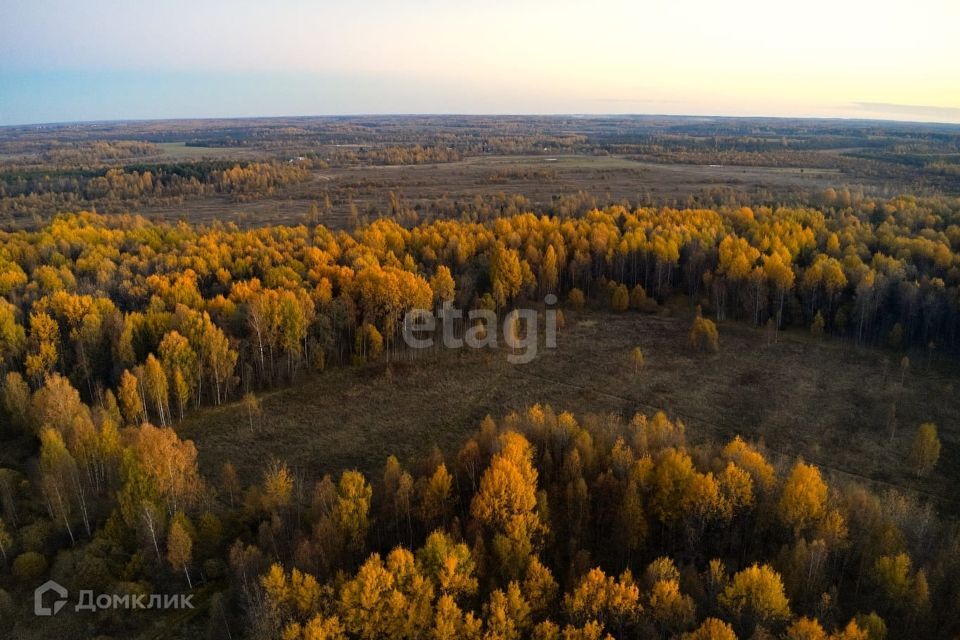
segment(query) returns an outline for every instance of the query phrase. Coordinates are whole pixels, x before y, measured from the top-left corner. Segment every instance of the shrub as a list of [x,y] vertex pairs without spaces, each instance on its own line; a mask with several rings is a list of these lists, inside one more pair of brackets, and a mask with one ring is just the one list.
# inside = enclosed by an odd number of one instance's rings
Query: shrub
[[717,328],[714,322],[699,315],[694,320],[689,336],[689,342],[690,346],[699,351],[715,353],[719,351],[719,337]]
[[578,288],[573,288],[568,295],[568,301],[571,306],[576,309],[582,309],[585,304],[585,297],[583,291]]
[[613,288],[611,296],[611,309],[616,312],[621,312],[626,311],[629,306],[630,295],[627,287],[623,284],[619,284]]

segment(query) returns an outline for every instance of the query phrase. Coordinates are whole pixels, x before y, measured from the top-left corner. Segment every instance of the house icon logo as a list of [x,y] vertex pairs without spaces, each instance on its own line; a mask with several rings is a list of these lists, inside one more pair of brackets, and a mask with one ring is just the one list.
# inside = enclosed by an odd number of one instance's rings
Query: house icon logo
[[[68,595],[68,590],[57,582],[50,580],[36,589],[34,595],[34,612],[36,616],[52,616],[59,612],[66,603]],[[52,591],[57,594],[50,607],[44,604],[45,595]]]

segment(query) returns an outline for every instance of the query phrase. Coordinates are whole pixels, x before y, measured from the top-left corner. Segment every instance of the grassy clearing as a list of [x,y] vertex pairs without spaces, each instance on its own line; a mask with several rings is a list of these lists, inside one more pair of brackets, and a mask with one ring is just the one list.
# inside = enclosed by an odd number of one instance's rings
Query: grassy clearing
[[[447,450],[457,446],[488,413],[496,417],[538,402],[579,413],[614,412],[625,416],[662,409],[685,420],[692,442],[743,435],[764,442],[775,458],[792,459],[799,455],[834,472],[917,490],[955,508],[960,505],[947,489],[960,479],[960,400],[954,392],[957,370],[945,361],[916,365],[907,377],[898,407],[898,429],[892,442],[886,426],[890,395],[898,392],[898,355],[834,340],[818,341],[801,332],[784,332],[772,343],[765,332],[735,321],[721,324],[721,352],[714,356],[692,353],[685,343],[691,315],[688,309],[677,307],[659,315],[617,314],[589,311],[569,314],[557,350],[543,351],[533,363],[521,366],[507,364],[504,352],[433,352],[417,361],[331,371],[306,378],[293,387],[262,394],[263,426],[252,432],[238,403],[208,410],[189,418],[180,428],[181,435],[197,441],[203,471],[215,474],[225,460],[237,464],[245,478],[253,478],[271,457],[283,458],[310,478],[354,467],[375,474],[391,452],[407,461],[436,445]],[[924,420],[938,423],[944,450],[932,476],[917,480],[905,463],[915,429]],[[635,375],[628,354],[635,345],[642,346],[647,362],[639,375]],[[885,357],[891,361],[886,389],[883,383]]]
[[248,150],[241,148],[219,147],[215,148],[205,147],[187,146],[185,142],[162,142],[155,145],[161,149],[163,160],[195,160],[216,158],[217,159],[229,159],[253,156]]
[[[561,196],[572,196],[581,192],[591,193],[599,203],[631,201],[683,202],[689,195],[701,195],[707,190],[725,188],[756,194],[761,202],[774,195],[786,201],[799,190],[819,191],[837,184],[838,176],[833,170],[759,167],[712,166],[640,162],[621,156],[562,155],[522,156],[513,155],[470,157],[458,162],[417,165],[371,166],[314,171],[312,180],[279,190],[274,196],[236,204],[222,195],[211,195],[190,203],[189,212],[181,205],[145,206],[139,212],[152,216],[202,222],[233,220],[243,224],[295,224],[301,221],[314,201],[321,202],[329,195],[334,209],[322,220],[327,226],[340,227],[347,225],[351,201],[363,212],[388,210],[390,193],[398,194],[409,207],[419,206],[426,210],[440,198],[455,202],[472,202],[477,196],[489,197],[501,194],[522,194],[534,207],[548,208]],[[170,153],[198,154],[196,158],[225,153],[246,153],[240,149],[210,149],[185,147],[182,143],[164,143]],[[504,170],[515,173],[491,180],[492,173]],[[542,177],[543,170],[553,172],[550,180]]]

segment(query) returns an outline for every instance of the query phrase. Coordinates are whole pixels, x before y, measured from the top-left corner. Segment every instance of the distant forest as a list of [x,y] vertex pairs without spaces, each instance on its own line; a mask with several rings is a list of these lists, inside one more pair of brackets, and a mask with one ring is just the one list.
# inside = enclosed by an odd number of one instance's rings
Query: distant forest
[[[572,154],[588,157],[614,156],[669,165],[771,167],[836,172],[835,188],[887,184],[916,195],[960,195],[960,126],[885,122],[741,118],[621,117],[384,117],[304,118],[79,124],[0,128],[0,213],[10,222],[47,218],[59,212],[93,209],[114,212],[136,211],[141,205],[172,205],[224,193],[234,202],[290,195],[284,188],[303,182],[321,169],[457,163],[470,158]],[[780,194],[778,201],[744,199],[740,204],[816,204],[803,194]],[[351,197],[350,189],[316,194],[315,199]],[[640,204],[670,205],[666,201]],[[703,205],[711,203],[699,194]]]

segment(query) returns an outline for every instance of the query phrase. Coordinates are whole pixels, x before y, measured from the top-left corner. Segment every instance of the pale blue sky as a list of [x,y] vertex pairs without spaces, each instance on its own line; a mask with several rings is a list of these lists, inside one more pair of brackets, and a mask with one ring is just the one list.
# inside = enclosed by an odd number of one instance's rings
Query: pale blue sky
[[5,0],[0,7],[0,124],[102,119],[375,113],[647,113],[869,117],[960,122],[960,41],[953,32],[960,23],[960,4],[954,0],[809,0],[803,4],[750,0],[603,0],[583,1],[353,0],[346,2],[287,0],[259,3],[242,0],[139,2],[132,0]]

